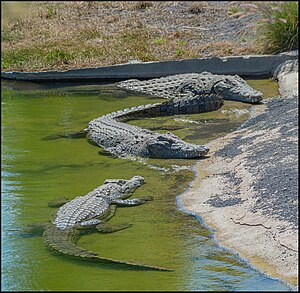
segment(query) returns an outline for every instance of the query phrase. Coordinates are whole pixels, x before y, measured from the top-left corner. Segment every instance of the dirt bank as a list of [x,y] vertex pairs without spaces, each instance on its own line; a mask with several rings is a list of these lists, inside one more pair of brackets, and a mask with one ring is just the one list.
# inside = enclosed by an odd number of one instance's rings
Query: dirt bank
[[[297,285],[298,281],[298,120],[298,81],[295,77],[296,72],[288,74],[282,74],[278,78],[282,96],[252,108],[252,117],[236,131],[207,144],[210,149],[210,155],[208,159],[199,161],[197,165],[199,176],[193,183],[193,187],[182,196],[182,203],[188,211],[199,214],[206,223],[215,230],[215,236],[219,243],[238,252],[242,257],[248,260],[256,267],[273,277],[279,278],[290,284]],[[286,82],[291,82],[287,91]]]

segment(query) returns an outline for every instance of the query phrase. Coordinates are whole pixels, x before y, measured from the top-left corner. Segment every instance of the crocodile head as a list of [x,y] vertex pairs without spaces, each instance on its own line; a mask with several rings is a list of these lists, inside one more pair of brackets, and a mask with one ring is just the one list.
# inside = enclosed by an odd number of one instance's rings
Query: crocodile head
[[126,198],[130,197],[134,192],[137,188],[144,184],[145,181],[143,177],[136,175],[138,176],[133,176],[132,178],[128,180],[123,180],[126,181],[121,188],[121,198],[125,199]]
[[233,76],[227,76],[215,83],[212,89],[215,92],[219,94],[224,97],[225,100],[236,100],[249,103],[259,103],[262,99],[262,93],[254,89],[247,84],[246,81],[237,75]]
[[131,196],[134,191],[139,187],[144,184],[145,181],[143,177],[137,175],[128,180],[122,179],[109,179],[105,180],[104,185],[109,185],[112,190],[115,191],[111,194],[114,194],[114,198],[123,198],[123,199]]
[[138,176],[133,176],[132,178],[128,180],[122,179],[109,179],[105,180],[104,184],[112,184],[116,186],[116,188],[119,187],[123,187],[127,189],[134,189],[142,185],[145,181],[143,177],[136,175]]
[[209,149],[205,146],[188,143],[182,140],[177,136],[169,132],[165,134],[156,136],[152,138],[147,142],[148,156],[152,158],[173,158],[177,159],[184,158],[196,158],[204,156],[208,153]]

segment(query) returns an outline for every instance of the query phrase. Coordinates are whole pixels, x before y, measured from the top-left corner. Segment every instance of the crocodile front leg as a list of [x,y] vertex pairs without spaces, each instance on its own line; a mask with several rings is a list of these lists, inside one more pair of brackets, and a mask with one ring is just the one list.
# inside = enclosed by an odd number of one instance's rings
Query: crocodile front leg
[[114,215],[116,211],[117,206],[115,205],[110,205],[109,208],[108,212],[105,216],[101,217],[101,219],[96,218],[84,221],[79,224],[79,228],[87,228],[94,227],[99,224],[101,225],[103,224],[107,224],[106,222],[111,219]]
[[151,196],[145,196],[143,197],[131,199],[114,199],[112,203],[117,205],[118,206],[123,207],[127,207],[140,205],[146,203],[148,201],[152,201],[153,199],[153,197]]

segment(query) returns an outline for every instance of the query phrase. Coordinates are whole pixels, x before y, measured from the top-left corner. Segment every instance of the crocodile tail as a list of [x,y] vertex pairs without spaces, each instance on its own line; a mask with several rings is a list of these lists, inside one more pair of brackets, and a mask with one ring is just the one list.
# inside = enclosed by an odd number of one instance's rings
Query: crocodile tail
[[193,95],[184,97],[186,98],[164,101],[166,102],[151,104],[143,105],[136,107],[129,108],[112,113],[108,115],[112,118],[120,122],[126,122],[130,120],[141,118],[150,117],[155,117],[170,116],[184,114],[194,114],[217,110],[223,104],[223,100],[221,96],[217,94],[211,93],[204,93],[200,95]]
[[153,270],[160,271],[174,271],[174,270],[166,268],[149,265],[145,264],[141,264],[132,262],[116,260],[108,258],[101,257],[94,252],[86,250],[76,246],[76,242],[80,235],[79,231],[75,229],[68,229],[62,230],[58,228],[53,225],[49,225],[44,232],[43,235],[44,240],[49,247],[55,251],[68,256],[79,258],[82,260],[93,262],[112,263],[120,264],[132,267],[139,269]]

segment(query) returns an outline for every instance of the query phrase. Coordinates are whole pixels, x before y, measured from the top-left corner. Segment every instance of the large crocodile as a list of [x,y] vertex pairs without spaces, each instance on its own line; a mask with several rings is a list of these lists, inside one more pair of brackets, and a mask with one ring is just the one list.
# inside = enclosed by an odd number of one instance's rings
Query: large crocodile
[[165,115],[174,115],[174,113],[196,113],[209,111],[219,108],[222,103],[221,98],[215,94],[208,94],[197,97],[187,98],[183,101],[179,99],[168,101],[164,103],[150,104],[114,112],[95,119],[88,123],[87,136],[90,142],[96,142],[96,144],[113,154],[120,157],[128,156],[135,157],[166,158],[191,158],[200,157],[206,155],[209,149],[204,146],[188,143],[182,140],[177,136],[169,132],[165,134],[161,134],[132,125],[122,123],[125,121],[142,116],[146,116],[151,117]]
[[156,266],[112,259],[110,258],[102,257],[95,253],[76,246],[76,242],[81,233],[89,233],[93,232],[108,233],[119,231],[133,226],[127,224],[113,225],[109,225],[108,221],[115,213],[117,206],[134,206],[143,204],[152,199],[151,195],[132,199],[127,199],[133,194],[134,190],[144,183],[144,178],[140,176],[135,176],[128,180],[120,179],[106,180],[103,185],[98,187],[84,196],[79,196],[70,201],[63,199],[55,201],[49,203],[49,206],[56,207],[61,206],[55,214],[50,223],[36,225],[33,230],[38,231],[38,229],[43,230],[43,236],[44,240],[49,247],[55,251],[68,256],[77,258],[88,261],[120,264],[132,268],[151,270],[168,271],[174,270]]
[[208,72],[203,72],[201,73],[191,73],[174,75],[142,81],[135,79],[126,80],[118,83],[118,87],[124,89],[169,99],[179,98],[183,99],[187,97],[195,96],[199,96],[203,94],[213,94],[213,93],[221,95],[224,100],[232,100],[250,103],[259,103],[262,99],[262,93],[255,90],[246,83],[246,81],[237,75],[232,76],[230,75],[219,75]]
[[121,82],[117,86],[125,89],[140,92],[159,97],[166,98],[167,102],[146,105],[118,111],[95,119],[90,122],[87,129],[78,133],[68,134],[58,134],[55,138],[64,137],[76,137],[87,134],[89,141],[98,145],[113,154],[120,157],[126,157],[130,156],[135,157],[168,158],[194,158],[205,156],[209,150],[206,146],[188,143],[171,133],[161,134],[135,126],[122,123],[129,120],[141,117],[150,117],[180,114],[188,114],[201,113],[218,109],[223,103],[223,99],[232,100],[237,100],[252,103],[260,103],[263,94],[251,88],[243,79],[238,76],[216,75],[206,72],[199,74],[194,73],[177,75],[148,80],[149,81],[129,80]]

